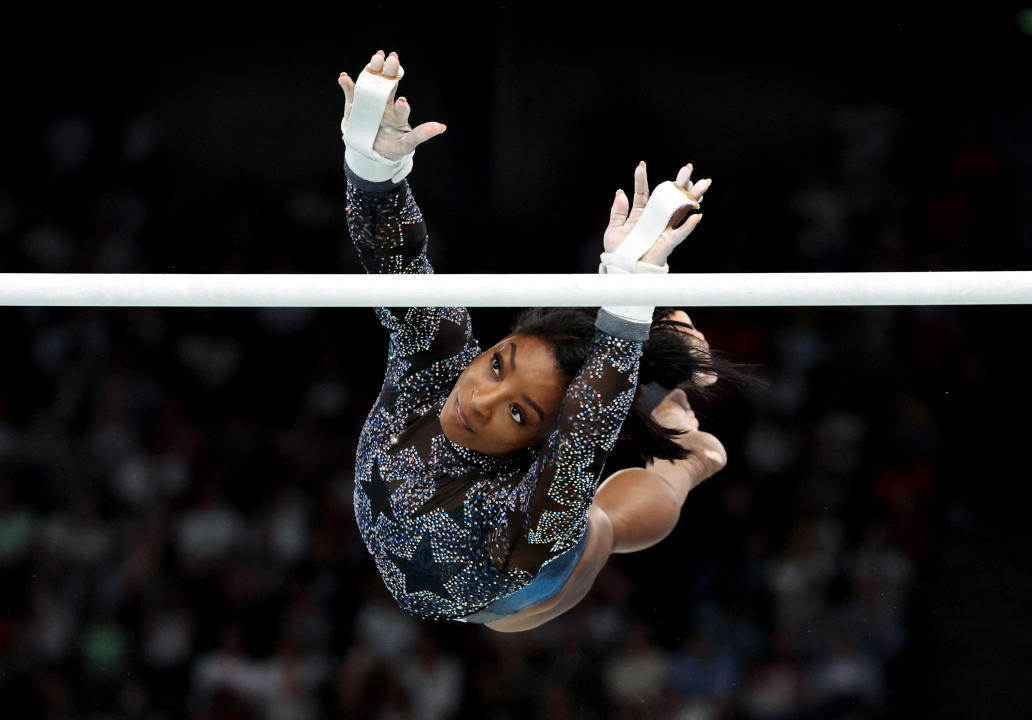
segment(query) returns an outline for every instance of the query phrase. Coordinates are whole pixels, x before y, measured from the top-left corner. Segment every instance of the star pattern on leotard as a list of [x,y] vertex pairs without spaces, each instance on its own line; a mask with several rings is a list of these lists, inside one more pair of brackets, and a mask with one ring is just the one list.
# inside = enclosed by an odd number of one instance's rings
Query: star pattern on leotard
[[442,395],[446,396],[451,390],[462,371],[469,366],[479,353],[479,348],[474,344],[466,346],[458,355],[433,362],[430,366],[420,371],[410,373],[398,383],[399,394],[398,413],[407,413],[426,414]]
[[435,558],[429,533],[425,533],[410,558],[400,555],[390,554],[390,559],[404,575],[405,591],[409,594],[424,592],[430,592],[447,599],[451,600],[452,596],[446,587],[445,582],[464,568],[469,563],[442,561],[438,562]]
[[360,483],[360,487],[368,499],[371,512],[371,520],[375,523],[381,515],[394,522],[396,518],[390,500],[391,493],[380,471],[380,463],[374,462],[371,469],[370,477]]
[[461,504],[453,508],[444,511],[446,515],[450,518],[452,522],[461,527],[466,524],[466,510],[464,505]]

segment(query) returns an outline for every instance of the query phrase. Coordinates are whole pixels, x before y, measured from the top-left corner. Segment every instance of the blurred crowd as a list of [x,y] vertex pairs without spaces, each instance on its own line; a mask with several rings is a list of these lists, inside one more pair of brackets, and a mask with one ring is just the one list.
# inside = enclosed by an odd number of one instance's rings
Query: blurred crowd
[[[394,606],[360,540],[351,509],[355,442],[381,382],[387,339],[369,310],[205,310],[9,308],[0,310],[4,331],[0,415],[0,716],[11,717],[227,720],[612,718],[678,720],[905,717],[915,700],[912,601],[925,562],[953,511],[944,459],[958,436],[950,421],[969,410],[986,378],[981,347],[968,342],[965,316],[949,308],[689,311],[715,346],[735,361],[755,363],[760,380],[698,409],[704,425],[729,448],[729,467],[689,496],[679,527],[661,546],[613,559],[581,606],[537,630],[512,636],[458,623],[418,621]],[[143,113],[114,119],[58,114],[47,120],[18,175],[0,175],[0,270],[51,272],[362,272],[347,237],[343,213],[344,176],[339,170],[280,194],[243,179],[207,188],[167,162],[157,121]],[[775,239],[748,240],[776,245],[778,270],[956,269],[993,264],[1003,252],[970,237],[1002,237],[1001,159],[978,122],[956,123],[932,157],[909,158],[903,150],[924,127],[898,107],[875,102],[841,106],[823,165],[791,179]],[[507,329],[501,311],[477,311],[481,344]],[[732,237],[744,221],[716,206],[709,221]],[[930,159],[939,165],[927,175],[912,170]],[[419,166],[409,180],[419,201]]]

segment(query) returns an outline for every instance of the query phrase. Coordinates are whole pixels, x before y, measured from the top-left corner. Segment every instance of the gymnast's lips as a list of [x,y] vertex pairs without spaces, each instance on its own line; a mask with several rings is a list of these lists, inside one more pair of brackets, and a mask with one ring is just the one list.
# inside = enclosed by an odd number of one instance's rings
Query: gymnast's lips
[[471,427],[462,412],[460,401],[458,395],[456,395],[455,412],[456,417],[459,423],[465,427],[468,431],[475,433],[475,432]]

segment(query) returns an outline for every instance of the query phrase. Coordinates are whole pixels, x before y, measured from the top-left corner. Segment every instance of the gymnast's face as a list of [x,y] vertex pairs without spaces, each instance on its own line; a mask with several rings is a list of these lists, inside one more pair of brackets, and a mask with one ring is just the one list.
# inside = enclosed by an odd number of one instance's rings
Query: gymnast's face
[[536,336],[514,335],[506,338],[478,356],[459,377],[440,414],[441,425],[446,437],[458,445],[492,455],[504,455],[526,448],[540,447],[556,427],[559,408],[566,388],[551,345]]

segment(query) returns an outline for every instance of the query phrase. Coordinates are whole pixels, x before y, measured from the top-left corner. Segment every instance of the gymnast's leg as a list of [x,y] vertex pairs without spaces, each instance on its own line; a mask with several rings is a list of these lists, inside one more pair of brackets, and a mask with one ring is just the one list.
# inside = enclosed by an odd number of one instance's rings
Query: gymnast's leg
[[594,501],[607,515],[613,526],[613,553],[630,553],[653,546],[670,534],[679,519],[682,506],[689,492],[726,465],[726,452],[718,439],[709,433],[698,431],[698,422],[681,390],[676,390],[655,409],[654,415],[663,425],[690,430],[678,440],[693,455],[678,461],[653,460],[644,468],[628,468],[613,474],[597,489]]
[[[681,461],[652,460],[643,468],[629,468],[613,474],[596,491],[594,501],[608,516],[613,527],[614,553],[629,553],[653,546],[669,535],[679,520],[681,509],[688,493],[727,464],[726,451],[718,439],[709,433],[699,431],[699,424],[683,390],[678,389],[670,393],[652,412],[653,418],[663,426],[687,431],[677,441],[693,454]],[[694,327],[688,315],[682,310],[675,310],[668,319],[681,323],[689,343],[704,353],[709,353],[709,345],[701,331]],[[694,379],[699,386],[710,386],[718,380],[714,373],[704,373]]]

